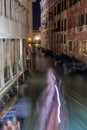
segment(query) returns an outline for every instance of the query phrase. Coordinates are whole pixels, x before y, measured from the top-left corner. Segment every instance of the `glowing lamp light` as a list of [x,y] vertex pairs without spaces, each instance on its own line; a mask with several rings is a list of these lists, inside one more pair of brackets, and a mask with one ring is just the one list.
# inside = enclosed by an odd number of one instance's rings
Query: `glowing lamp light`
[[30,50],[30,52],[32,48],[31,44],[28,44],[27,48],[28,46],[28,50]]
[[35,39],[35,40],[39,41],[37,40],[40,40],[40,36],[36,36]]
[[28,41],[31,42],[33,40],[30,38],[28,38]]
[[31,44],[28,44],[28,47],[31,47]]

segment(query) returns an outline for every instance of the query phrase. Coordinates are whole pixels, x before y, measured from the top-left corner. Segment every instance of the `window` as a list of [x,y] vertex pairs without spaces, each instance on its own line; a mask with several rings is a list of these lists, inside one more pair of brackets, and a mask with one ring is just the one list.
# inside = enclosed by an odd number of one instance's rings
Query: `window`
[[17,74],[16,73],[16,57],[15,53],[16,49],[16,45],[14,40],[12,40],[12,45],[11,43],[12,47],[12,52],[11,56],[13,69],[13,75]]
[[17,49],[18,53],[17,51],[18,57],[18,64],[19,72],[22,68],[22,66],[20,52],[21,54],[20,49],[20,44],[21,46],[20,41],[19,39],[18,42],[17,46],[18,50]]
[[85,23],[87,26],[87,11],[85,14]]
[[66,43],[66,34],[64,34],[64,43]]
[[4,16],[6,16],[6,0],[4,0]]
[[57,6],[57,13],[58,15],[61,11],[61,4],[60,2]]
[[56,23],[54,23],[54,29],[56,29]]
[[76,39],[75,44],[75,51],[78,52],[78,41]]
[[87,51],[87,42],[83,42],[82,45],[82,51],[85,52]]
[[62,8],[61,6],[62,12],[64,10],[63,5],[63,0],[61,4]]
[[81,14],[81,26],[84,25],[84,14]]
[[66,10],[66,0],[63,0],[61,3],[61,9],[62,11]]
[[10,20],[12,17],[12,6],[11,8],[12,4],[11,6],[11,0],[10,1]]
[[64,0],[64,10],[66,10],[66,0]]
[[59,42],[62,43],[63,43],[63,35],[62,33],[59,37]]
[[61,25],[61,21],[59,20],[57,23],[57,31],[60,31],[61,30],[61,26],[59,25]]
[[7,64],[7,43],[4,39],[3,41],[4,47],[4,82],[6,83],[10,78],[10,68]]
[[16,21],[16,8],[14,8],[14,5],[18,4],[17,3],[17,1],[11,0],[10,3],[10,13],[11,19],[15,19]]
[[49,12],[49,21],[53,20],[52,19],[52,12]]
[[73,4],[73,0],[69,0],[69,6],[71,7]]
[[84,17],[85,19],[84,14],[80,14],[79,17],[79,26],[85,25],[84,24]]
[[3,40],[4,46],[4,65],[6,68],[7,64],[7,44],[5,40]]
[[73,4],[75,4],[79,2],[81,0],[73,0]]
[[66,31],[66,19],[64,19],[64,27],[63,31]]
[[62,25],[61,26],[61,31],[63,31],[63,19],[61,22]]
[[17,43],[18,47],[17,45],[18,49],[18,59],[20,59],[20,41],[18,39],[18,45]]
[[56,7],[54,7],[54,17],[56,14]]
[[12,64],[15,63],[15,43],[13,39],[12,42]]
[[76,14],[74,18],[74,23],[76,27],[79,25],[79,14]]
[[5,82],[9,81],[10,77],[10,66],[8,66],[4,68],[4,82],[7,83]]
[[2,0],[0,0],[0,15],[2,15]]
[[74,40],[73,50],[75,53],[75,42]]
[[69,5],[70,7],[79,2],[81,0],[69,0]]
[[69,51],[72,51],[72,41],[69,41]]

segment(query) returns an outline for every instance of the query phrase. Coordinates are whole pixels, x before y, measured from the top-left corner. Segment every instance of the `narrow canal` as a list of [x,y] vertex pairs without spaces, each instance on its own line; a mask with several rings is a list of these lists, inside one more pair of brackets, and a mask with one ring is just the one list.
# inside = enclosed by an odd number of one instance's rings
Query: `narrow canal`
[[55,71],[57,76],[62,80],[62,85],[64,88],[64,93],[67,106],[66,106],[68,111],[68,115],[69,119],[68,118],[69,126],[69,130],[87,130],[87,74],[81,75],[83,74],[76,73],[68,74],[64,74],[64,72],[63,68],[59,65],[57,64],[56,66],[54,63],[54,59],[51,57],[44,57],[44,56],[40,54],[35,54],[37,55],[32,56],[31,65],[31,71],[32,77],[27,81],[28,83],[28,87],[25,91],[27,97],[28,96],[32,99],[32,103],[35,104],[36,101],[40,95],[43,90],[43,89],[45,86],[45,77],[46,71],[47,71],[49,67],[53,67]]
[[[7,120],[10,116],[12,118],[14,115],[18,117],[25,117],[24,126],[23,124],[24,128],[23,130],[31,130],[30,127],[28,124],[28,120],[30,120],[30,116],[32,112],[31,112],[33,107],[34,110],[35,106],[35,105],[41,94],[46,86],[46,80],[47,82],[46,75],[47,71],[49,67],[52,67],[54,69],[56,76],[56,78],[60,78],[62,83],[62,89],[64,93],[65,100],[63,101],[62,99],[62,103],[64,103],[67,110],[67,122],[68,127],[62,127],[62,125],[60,129],[57,130],[87,130],[87,73],[75,73],[65,74],[63,67],[58,64],[55,65],[54,60],[52,57],[46,57],[41,54],[42,53],[38,53],[34,55],[32,55],[29,70],[31,74],[26,81],[27,85],[28,84],[27,88],[26,86],[23,88],[24,94],[22,93],[24,97],[17,100],[17,102],[11,111],[9,111],[9,112],[2,121],[2,122]],[[43,122],[43,118],[41,115],[41,122]],[[51,128],[51,129],[48,128],[47,130],[55,130]],[[32,130],[36,130],[38,129],[33,128]],[[62,116],[60,117],[64,118],[62,113]],[[51,125],[53,122],[53,117],[52,120]],[[54,105],[54,109],[56,106],[57,105]],[[61,122],[60,126],[62,124]],[[65,102],[66,100],[66,104]],[[41,128],[40,130],[42,130]],[[45,98],[44,99],[45,101]],[[40,114],[40,111],[39,112]]]

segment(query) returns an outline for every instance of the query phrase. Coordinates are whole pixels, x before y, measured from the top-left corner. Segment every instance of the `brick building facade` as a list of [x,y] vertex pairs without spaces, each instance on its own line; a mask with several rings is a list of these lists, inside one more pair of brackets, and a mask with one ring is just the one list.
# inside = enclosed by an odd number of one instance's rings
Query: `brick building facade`
[[68,54],[72,56],[74,55],[75,56],[81,60],[85,61],[86,59],[87,43],[87,1],[85,0],[78,0],[76,4],[75,2],[74,6],[73,4],[67,9],[67,13],[68,25],[67,23],[68,28],[68,32],[67,37],[68,35],[68,42],[67,40],[68,44]]
[[74,56],[83,61],[86,61],[87,53],[87,1],[85,0],[53,0],[55,1],[49,0],[42,0],[40,4],[41,4],[41,19],[42,37],[42,45],[47,48],[51,49],[58,53],[64,52],[62,53],[64,53],[71,56]]

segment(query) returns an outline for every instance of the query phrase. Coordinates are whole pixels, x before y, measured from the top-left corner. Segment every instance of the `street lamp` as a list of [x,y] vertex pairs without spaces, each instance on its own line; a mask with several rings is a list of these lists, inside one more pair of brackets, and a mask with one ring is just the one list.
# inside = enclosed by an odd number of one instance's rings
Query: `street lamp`
[[28,38],[28,42],[31,43],[32,39],[30,38]]
[[38,34],[36,37],[35,35],[36,47],[36,51],[37,53],[37,49],[40,39],[41,41],[41,38]]
[[28,38],[28,45],[27,43],[28,54],[30,54],[32,48],[31,43],[32,45],[32,38]]
[[32,45],[32,41],[33,43],[32,38],[28,38],[27,43],[28,41],[27,46],[27,70],[28,68],[30,72],[31,70],[31,57]]
[[41,39],[40,36],[36,36],[35,39],[37,41],[39,41]]

